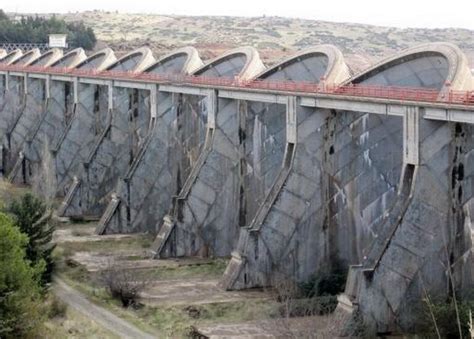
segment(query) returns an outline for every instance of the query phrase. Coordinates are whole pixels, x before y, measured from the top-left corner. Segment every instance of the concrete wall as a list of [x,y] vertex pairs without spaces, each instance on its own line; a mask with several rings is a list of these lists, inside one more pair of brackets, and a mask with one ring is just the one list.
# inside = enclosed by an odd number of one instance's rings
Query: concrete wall
[[26,103],[25,84],[25,78],[21,76],[9,76],[9,80],[8,89],[5,94],[4,104],[1,111],[0,128],[0,137],[2,141],[2,159],[1,163],[2,169],[2,174],[8,173],[10,169],[8,160],[9,140],[9,136]]
[[[472,287],[471,229],[473,160],[472,125],[431,120],[421,103],[400,105],[396,117],[388,102],[384,114],[373,113],[375,102],[365,103],[357,98],[342,109],[324,109],[324,98],[312,101],[288,94],[275,95],[274,102],[259,91],[235,91],[226,99],[224,90],[166,85],[139,88],[114,87],[110,80],[91,79],[76,83],[76,104],[71,106],[67,79],[52,81],[50,85],[51,98],[43,110],[37,106],[45,100],[44,79],[28,78],[26,96],[24,78],[10,75],[0,121],[6,149],[24,150],[30,173],[43,173],[45,160],[41,152],[51,143],[54,176],[66,197],[60,212],[65,215],[102,214],[97,233],[150,231],[158,234],[152,248],[156,257],[185,256],[226,256],[235,248],[221,284],[228,289],[272,285],[274,276],[282,274],[302,282],[315,275],[351,265],[345,293],[341,296],[339,310],[347,311],[349,317],[360,314],[374,332],[409,331],[416,327],[416,307],[424,294],[447,296],[450,279],[462,293]],[[439,90],[439,100],[443,99],[449,89],[472,89],[472,81],[465,58],[455,47],[447,44],[433,44],[406,51],[349,79],[346,83],[382,86],[418,87]],[[325,51],[302,53],[265,72],[256,52],[249,49],[230,52],[200,68],[194,75],[271,79],[302,80],[318,83],[323,75],[324,84],[340,83],[348,73],[339,52],[326,46]],[[173,59],[168,65],[152,66],[147,53],[142,53],[149,71],[171,71],[183,62],[182,58]],[[116,65],[140,68],[133,52]]]
[[5,158],[6,163],[5,170],[6,175],[10,173],[19,158],[19,153],[23,148],[29,130],[43,117],[47,104],[47,96],[46,81],[43,79],[28,78],[27,83],[27,91],[25,99],[26,101],[24,106],[18,114],[18,118],[7,135],[7,140],[4,141],[3,146],[8,152]]
[[[212,143],[209,148],[206,160],[199,169],[186,195],[179,196],[172,217],[175,223],[166,241],[161,240],[159,233],[153,249],[158,257],[199,255],[210,256],[228,256],[235,247],[240,226],[245,226],[251,223],[278,175],[282,167],[286,141],[286,106],[281,104],[272,104],[238,100],[228,100],[220,99],[217,103],[216,121],[212,136]],[[325,48],[301,52],[296,56],[282,62],[273,68],[258,75],[258,79],[306,81],[319,82],[320,78],[328,74],[328,65],[334,63],[332,54],[330,62]],[[333,52],[333,47],[327,47]]]
[[[137,130],[149,124],[149,116],[139,114],[140,103],[140,94],[134,92],[133,103],[136,107],[132,107],[131,89],[113,88],[111,83],[105,85],[94,85],[94,102],[92,107],[86,107],[88,118],[83,114],[79,113],[73,121],[61,146],[64,152],[56,154],[72,163],[64,166],[57,172],[62,172],[58,178],[58,186],[60,190],[67,188],[70,192],[66,196],[59,211],[62,216],[76,216],[85,214],[99,215],[107,204],[106,195],[114,186],[117,179],[117,172],[110,172],[117,168],[118,173],[128,162],[118,162],[119,158],[126,153],[125,149],[116,146],[115,140],[120,146],[127,137],[123,132],[127,132],[130,138],[140,138],[140,134],[136,135]],[[141,49],[130,53],[117,61],[106,69],[110,71],[139,71],[144,67],[148,67],[154,60],[149,49]],[[82,133],[81,138],[87,140],[80,146],[76,144],[77,156],[68,159],[71,140],[76,139],[74,133]],[[136,119],[132,119],[132,124],[138,124],[135,130],[129,130],[128,125],[131,115],[137,114]],[[106,179],[107,174],[112,182]],[[142,136],[145,132],[141,130]]]
[[[145,147],[140,153],[139,159],[130,168],[118,196],[120,203],[112,214],[102,220],[97,229],[98,233],[107,232],[125,232],[148,231],[156,233],[165,214],[170,211],[172,196],[179,194],[200,156],[202,148],[207,136],[208,110],[208,100],[206,96],[185,94],[158,93],[158,112],[154,128]],[[206,65],[194,71],[196,76],[209,76],[218,72],[231,77],[248,71],[256,62],[255,57],[244,50],[232,51],[211,61]],[[200,63],[195,56],[191,55],[186,65],[194,67]],[[161,72],[171,69],[167,66],[162,68]],[[159,175],[149,175],[155,172]],[[178,60],[172,60],[175,64]],[[154,68],[153,72],[159,71]]]

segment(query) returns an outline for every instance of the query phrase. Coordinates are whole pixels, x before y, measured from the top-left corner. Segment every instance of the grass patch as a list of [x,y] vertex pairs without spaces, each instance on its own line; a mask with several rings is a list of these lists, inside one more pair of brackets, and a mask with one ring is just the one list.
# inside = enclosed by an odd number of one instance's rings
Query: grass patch
[[217,259],[208,263],[198,264],[192,264],[174,267],[162,267],[138,269],[135,270],[137,278],[147,280],[164,280],[185,279],[196,278],[219,279],[223,274],[227,264],[227,260],[221,259]]
[[113,252],[118,253],[122,251],[143,250],[149,249],[153,241],[152,237],[148,235],[136,235],[138,236],[116,239],[109,239],[97,241],[73,242],[63,242],[57,245],[63,248],[73,252],[88,252],[111,253]]
[[39,337],[52,339],[75,338],[92,338],[115,339],[120,337],[115,335],[87,317],[75,310],[68,307],[63,317],[55,317],[45,322],[43,333]]

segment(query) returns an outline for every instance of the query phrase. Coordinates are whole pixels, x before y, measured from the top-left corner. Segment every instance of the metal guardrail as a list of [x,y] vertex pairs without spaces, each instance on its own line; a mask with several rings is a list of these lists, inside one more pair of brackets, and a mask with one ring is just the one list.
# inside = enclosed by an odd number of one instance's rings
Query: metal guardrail
[[50,49],[49,44],[47,43],[0,43],[0,49],[3,49],[7,51],[7,52],[11,52],[17,49],[23,50],[24,51],[28,51],[37,48],[42,52],[44,52]]
[[440,92],[435,89],[431,89],[412,87],[380,86],[355,84],[340,86],[326,85],[323,78],[319,84],[309,82],[297,81],[243,80],[237,77],[225,78],[172,74],[137,73],[122,71],[105,71],[59,68],[55,67],[5,65],[0,64],[0,71],[9,71],[39,73],[96,78],[110,78],[121,80],[153,81],[159,83],[182,85],[193,85],[216,86],[233,88],[269,90],[305,93],[315,93],[350,96],[392,99],[410,101],[447,103],[474,106],[474,91],[463,91],[447,90]]

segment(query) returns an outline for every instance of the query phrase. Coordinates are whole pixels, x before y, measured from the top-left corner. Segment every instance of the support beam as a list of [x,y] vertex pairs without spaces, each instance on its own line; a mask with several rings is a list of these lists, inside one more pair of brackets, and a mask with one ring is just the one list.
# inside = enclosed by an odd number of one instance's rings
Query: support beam
[[268,103],[283,104],[287,104],[287,96],[283,95],[269,94],[238,91],[228,90],[219,90],[219,97],[224,98],[249,101],[263,102]]
[[77,77],[74,77],[73,80],[73,96],[74,104],[78,105],[77,104],[79,103],[78,96],[78,88],[79,82]]
[[218,105],[217,100],[218,98],[217,91],[213,90],[209,90],[207,95],[208,111],[207,124],[208,128],[210,128],[215,129],[216,125],[216,116]]
[[187,86],[163,85],[159,85],[159,91],[163,92],[176,93],[182,94],[197,95],[205,96],[209,93],[209,89],[205,88],[202,88]]
[[416,107],[408,107],[406,112],[403,118],[403,159],[405,164],[419,165],[419,135],[420,113],[419,109]]
[[293,96],[287,97],[286,110],[286,134],[288,143],[296,144],[297,140],[297,116],[296,112],[297,102],[297,97]]
[[108,109],[109,111],[113,110],[113,102],[114,104],[113,97],[113,92],[114,94],[113,87],[114,89],[112,80],[111,82],[110,80],[107,85],[108,85]]

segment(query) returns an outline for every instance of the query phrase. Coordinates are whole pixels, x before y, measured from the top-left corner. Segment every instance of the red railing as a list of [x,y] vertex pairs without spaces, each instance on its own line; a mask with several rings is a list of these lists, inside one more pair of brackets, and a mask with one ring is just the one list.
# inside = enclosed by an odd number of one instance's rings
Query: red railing
[[74,76],[108,78],[130,80],[138,80],[151,81],[159,83],[200,85],[205,86],[225,87],[293,92],[331,94],[335,95],[389,99],[406,101],[435,102],[449,103],[467,105],[474,105],[474,91],[464,91],[446,90],[442,92],[433,89],[406,87],[359,85],[331,86],[323,83],[318,84],[307,82],[260,80],[242,80],[237,77],[233,78],[197,76],[176,74],[135,73],[124,71],[99,71],[91,69],[72,69],[35,66],[0,65],[0,70],[39,73]]

